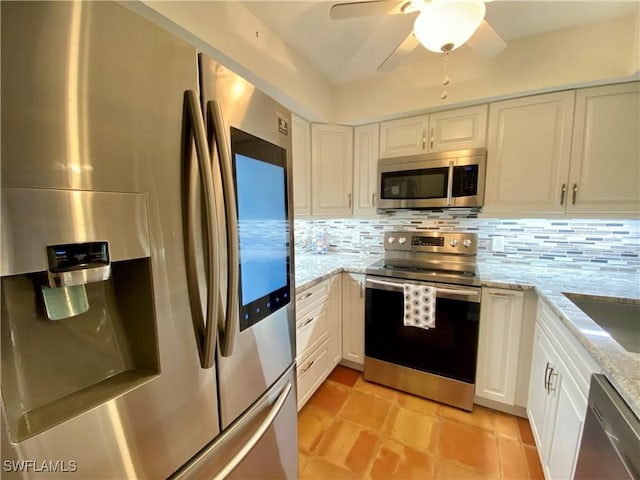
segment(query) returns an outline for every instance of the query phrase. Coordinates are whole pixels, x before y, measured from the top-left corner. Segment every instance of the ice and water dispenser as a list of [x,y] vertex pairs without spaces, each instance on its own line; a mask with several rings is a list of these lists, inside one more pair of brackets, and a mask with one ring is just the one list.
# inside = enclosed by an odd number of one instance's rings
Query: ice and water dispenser
[[2,392],[9,433],[14,442],[22,441],[145,382],[159,373],[159,364],[145,195],[34,189],[2,188],[1,322]]

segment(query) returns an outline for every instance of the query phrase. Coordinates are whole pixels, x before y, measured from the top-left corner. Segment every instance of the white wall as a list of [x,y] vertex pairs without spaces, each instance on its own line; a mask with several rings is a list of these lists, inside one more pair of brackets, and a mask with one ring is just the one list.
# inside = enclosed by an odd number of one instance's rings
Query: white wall
[[333,89],[329,82],[303,58],[290,48],[240,3],[229,1],[167,1],[143,0],[142,3],[124,3],[130,8],[182,37],[213,58],[246,78],[292,111],[309,120],[329,123],[333,121]]
[[444,102],[440,98],[443,67],[441,55],[434,54],[428,61],[402,66],[391,72],[337,87],[335,94],[335,121],[341,124],[358,124],[420,112],[449,108],[495,99],[572,87],[590,85],[631,79],[640,72],[638,16],[629,16],[510,41],[502,53],[490,61],[482,60],[467,45],[451,53],[448,72],[452,83],[447,87],[448,97]]

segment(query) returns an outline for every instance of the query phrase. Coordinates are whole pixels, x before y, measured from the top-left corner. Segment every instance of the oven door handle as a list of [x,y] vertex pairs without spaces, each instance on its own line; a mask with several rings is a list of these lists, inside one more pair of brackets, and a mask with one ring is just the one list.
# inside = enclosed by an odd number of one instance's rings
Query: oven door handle
[[[437,293],[458,295],[463,296],[479,296],[479,291],[475,290],[468,289],[464,289],[444,288],[436,287],[436,291]],[[404,284],[393,282],[384,281],[371,279],[366,279],[367,286],[372,285],[376,285],[392,287],[394,290],[403,291],[404,289]]]

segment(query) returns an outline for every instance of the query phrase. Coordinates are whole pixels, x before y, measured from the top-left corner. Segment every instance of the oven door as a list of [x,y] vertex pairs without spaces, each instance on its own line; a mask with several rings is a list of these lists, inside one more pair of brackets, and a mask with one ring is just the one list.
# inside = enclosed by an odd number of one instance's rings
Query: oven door
[[371,358],[471,384],[475,383],[481,292],[481,288],[413,281],[407,283],[433,286],[437,288],[436,305],[436,327],[428,330],[404,325],[404,282],[388,278],[368,276],[366,280],[365,327],[365,356]]

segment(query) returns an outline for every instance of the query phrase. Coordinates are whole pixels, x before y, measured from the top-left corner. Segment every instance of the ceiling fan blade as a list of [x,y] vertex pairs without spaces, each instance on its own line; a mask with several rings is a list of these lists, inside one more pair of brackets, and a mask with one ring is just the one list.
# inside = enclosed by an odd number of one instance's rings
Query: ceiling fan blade
[[383,62],[377,69],[378,72],[387,72],[392,70],[402,63],[411,52],[419,45],[419,42],[412,31],[401,43]]
[[478,28],[467,42],[467,44],[483,57],[487,58],[491,58],[497,55],[506,48],[506,44],[502,38],[497,33],[484,19]]
[[371,1],[365,1],[337,4],[333,5],[330,10],[330,19],[344,19],[367,16],[371,16],[393,14],[397,14],[402,13],[401,7],[405,2],[397,0],[375,0]]

